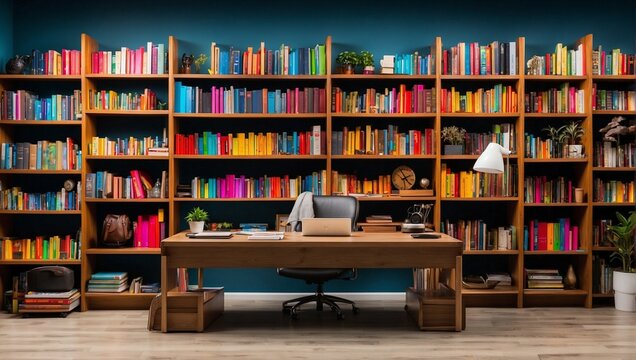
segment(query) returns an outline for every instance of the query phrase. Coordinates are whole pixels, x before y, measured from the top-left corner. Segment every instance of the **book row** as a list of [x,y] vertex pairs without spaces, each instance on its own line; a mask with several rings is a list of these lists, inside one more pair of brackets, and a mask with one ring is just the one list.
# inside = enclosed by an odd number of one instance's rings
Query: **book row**
[[636,143],[633,142],[620,145],[607,141],[601,142],[595,142],[594,147],[594,167],[636,167]]
[[128,279],[128,272],[99,272],[97,273],[93,273],[87,284],[87,291],[92,293],[94,292],[117,293],[123,292],[129,288]]
[[524,198],[524,203],[544,203],[548,204],[553,203],[574,203],[574,187],[572,181],[560,176],[554,179],[548,179],[547,176],[535,176],[533,177],[526,177],[524,180],[525,193]]
[[73,289],[66,292],[38,292],[30,291],[25,294],[23,301],[19,301],[18,309],[20,313],[39,312],[45,311],[68,312],[79,306],[81,293],[77,289]]
[[97,51],[91,53],[90,69],[86,73],[95,74],[115,74],[119,75],[130,74],[167,74],[168,66],[167,67],[168,57],[164,44],[155,44],[148,42],[146,47],[140,47],[136,49],[130,49],[126,47],[121,47],[121,50],[111,51]]
[[585,113],[585,91],[582,89],[578,89],[569,86],[569,83],[564,83],[559,89],[555,88],[539,92],[532,91],[525,94],[525,113]]
[[585,56],[585,48],[584,44],[578,44],[570,49],[559,42],[555,47],[555,51],[542,56],[535,55],[528,60],[526,74],[531,75],[553,75],[576,76],[582,76],[586,75]]
[[326,75],[326,49],[324,44],[318,44],[312,48],[293,48],[282,43],[279,48],[274,50],[266,48],[264,42],[260,42],[260,47],[255,50],[252,46],[243,51],[230,47],[222,47],[213,42],[211,42],[210,75],[236,75],[240,74],[247,75]]
[[332,93],[331,112],[337,113],[430,113],[435,111],[436,98],[435,89],[426,89],[423,84],[416,84],[407,90],[407,85],[402,84],[397,88],[386,88],[382,91],[371,88],[361,91],[345,91],[339,87],[332,87]]
[[614,220],[612,219],[595,219],[594,224],[592,230],[592,236],[593,246],[597,246],[601,247],[602,246],[607,247],[612,246],[610,239],[610,233],[608,232],[609,226],[615,225]]
[[345,126],[342,131],[332,131],[332,155],[356,155],[361,154],[384,155],[433,155],[435,147],[434,129],[414,130],[409,130],[406,132],[399,132],[397,125],[388,125],[387,129],[373,129],[371,125],[367,125],[363,128],[358,126],[354,129],[350,129]]
[[152,214],[138,215],[136,221],[133,221],[133,247],[142,248],[159,248],[162,239],[166,238],[166,225],[164,209],[160,208],[157,212],[157,214]]
[[461,219],[454,222],[447,219],[441,222],[440,227],[440,231],[464,242],[464,250],[516,250],[517,246],[516,227],[512,225],[507,227],[503,226],[493,227],[487,225],[485,221],[480,219],[474,220],[467,220]]
[[88,147],[89,155],[104,156],[113,156],[150,155],[148,151],[152,148],[167,148],[165,141],[158,136],[152,137],[148,136],[141,138],[135,138],[133,137],[112,139],[107,137],[92,137]]
[[464,137],[464,145],[463,154],[479,155],[483,152],[490,142],[494,142],[499,144],[505,148],[511,150],[514,154],[516,151],[516,144],[515,137],[516,132],[514,123],[504,123],[500,124],[493,124],[491,133],[466,133]]
[[610,51],[603,50],[602,46],[599,45],[598,49],[592,51],[592,75],[631,75],[636,73],[635,59],[636,55],[632,54],[623,54],[620,49],[614,49]]
[[606,110],[629,111],[636,111],[636,91],[606,90],[597,89],[597,85],[593,84],[592,105],[592,110]]
[[608,260],[600,256],[594,256],[593,262],[592,273],[592,289],[593,293],[598,294],[611,294],[613,291],[613,273],[615,268],[610,265]]
[[[326,194],[326,171],[322,170],[303,177],[302,176],[292,177],[287,175],[281,176],[264,176],[256,178],[240,175],[228,174],[223,177],[209,178],[202,178],[196,177],[192,179],[191,184],[190,197],[197,198],[293,198],[305,191],[309,191],[317,195],[321,195]],[[188,196],[186,191],[183,195]]]
[[442,75],[517,75],[517,47],[516,42],[505,42],[495,41],[486,45],[481,45],[477,42],[468,43],[462,42],[453,47],[442,51]]
[[14,169],[49,170],[79,170],[81,167],[81,151],[78,146],[71,138],[67,138],[66,141],[51,141],[43,140],[39,141],[35,144],[27,143],[4,143],[0,144],[0,169],[5,169],[9,170]]
[[41,51],[36,49],[32,51],[31,58],[31,68],[29,73],[33,75],[81,75],[81,50],[76,50],[62,49],[61,53],[55,50]]
[[334,170],[332,173],[332,194],[350,195],[355,194],[363,194],[367,195],[372,194],[378,194],[383,195],[391,193],[391,177],[389,174],[385,175],[379,175],[377,179],[366,179],[368,178],[360,179],[356,174],[342,174]]
[[574,251],[578,250],[580,246],[579,231],[579,227],[572,224],[569,218],[559,218],[557,222],[546,222],[535,220],[531,220],[528,225],[524,225],[524,251]]
[[37,236],[33,239],[29,238],[22,239],[12,238],[0,238],[0,251],[1,249],[0,259],[5,260],[34,260],[55,260],[80,259],[80,244],[79,239],[71,238],[71,235],[59,236],[55,235],[47,238],[43,236]]
[[175,113],[206,113],[223,114],[246,113],[284,113],[288,114],[299,113],[325,113],[326,109],[325,89],[312,87],[288,89],[284,90],[278,89],[270,91],[266,88],[249,90],[247,88],[223,87],[212,86],[209,92],[204,92],[203,88],[183,85],[182,82],[175,82]]
[[148,174],[141,170],[130,170],[130,176],[123,177],[106,171],[101,171],[86,174],[86,198],[140,199],[147,198],[167,198],[167,171],[162,171],[161,177],[156,180],[153,185],[152,179]]
[[[392,68],[393,72],[387,72],[390,74],[415,75],[434,75],[434,62],[431,54],[425,55],[420,55],[417,51],[411,54],[397,54],[393,56],[393,64]],[[386,68],[381,62],[383,74],[387,73],[384,69]]]
[[463,95],[453,87],[450,89],[441,89],[440,107],[441,113],[467,112],[472,113],[489,113],[518,112],[517,93],[512,86],[505,86],[501,84],[497,84],[491,89],[485,90],[481,88],[474,91],[468,91]]
[[544,139],[540,137],[536,137],[532,134],[526,133],[524,139],[525,149],[524,154],[525,158],[536,159],[548,159],[563,158],[567,157],[568,153],[564,145],[559,141],[552,139]]
[[618,203],[634,203],[634,181],[605,180],[596,177],[593,182],[593,202]]
[[529,269],[525,268],[524,271],[526,275],[526,283],[525,285],[527,289],[539,289],[558,290],[562,290],[565,288],[562,275],[560,275],[557,269]]
[[0,90],[0,119],[7,120],[81,120],[82,104],[81,90],[74,90],[72,95],[64,95],[56,94],[46,98],[42,98],[38,95],[26,90]]
[[505,170],[503,174],[493,174],[468,171],[462,171],[455,173],[444,163],[442,163],[440,172],[441,176],[441,196],[444,198],[470,198],[493,197],[513,197],[517,196],[517,188],[518,170],[516,165],[511,165]]
[[251,155],[259,155],[263,156],[274,155],[326,155],[326,139],[320,125],[314,125],[310,131],[304,131],[253,133],[255,132],[230,134],[213,133],[209,131],[191,134],[177,134],[175,141],[175,155],[228,155],[232,156]]
[[[0,210],[16,210],[20,211],[29,210],[42,210],[55,211],[80,210],[80,198],[77,191],[68,191],[64,188],[57,192],[35,193],[31,193],[23,192],[20,187],[12,187],[0,191]],[[76,188],[81,192],[81,185],[79,181]]]
[[92,110],[156,110],[158,103],[157,97],[155,92],[147,88],[141,93],[132,92],[124,93],[120,93],[110,90],[105,90],[95,91],[89,88],[88,101],[88,107]]

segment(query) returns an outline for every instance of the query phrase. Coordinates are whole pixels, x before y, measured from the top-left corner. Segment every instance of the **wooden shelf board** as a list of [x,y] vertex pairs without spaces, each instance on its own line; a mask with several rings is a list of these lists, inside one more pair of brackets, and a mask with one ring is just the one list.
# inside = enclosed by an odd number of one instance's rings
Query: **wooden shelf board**
[[433,196],[360,196],[356,198],[360,201],[435,201],[437,197]]
[[296,200],[296,198],[174,198],[174,202],[245,202],[256,201],[260,202],[262,201],[266,202],[271,201],[277,202],[278,201],[292,201],[292,202]]
[[331,118],[435,118],[436,113],[431,113],[331,113]]
[[636,172],[636,167],[593,167],[592,169],[593,171],[606,172]]
[[569,290],[561,290],[557,289],[553,290],[547,289],[524,289],[522,294],[529,296],[539,296],[543,297],[558,296],[587,296],[587,291],[579,289]]
[[548,82],[561,81],[565,82],[568,81],[583,81],[587,79],[587,76],[574,76],[554,75],[524,75],[525,80],[536,81],[544,81]]
[[41,266],[48,265],[80,265],[82,260],[69,259],[71,260],[54,260],[32,259],[16,259],[14,260],[0,260],[0,265],[43,265]]
[[493,80],[502,81],[515,81],[520,79],[520,75],[440,75],[442,81],[449,80],[454,80],[475,81]]
[[636,112],[635,111],[621,110],[593,110],[592,113],[594,115],[621,115],[632,116],[636,114]]
[[328,159],[326,155],[174,155],[173,158],[176,159],[209,160],[250,160],[254,159],[263,160],[322,160]]
[[169,80],[169,74],[86,74],[86,79],[102,79],[125,80],[140,79],[147,80]]
[[601,293],[594,293],[592,294],[593,298],[614,298],[614,293],[612,292],[610,293],[605,294]]
[[592,75],[592,79],[595,81],[601,80],[612,81],[619,81],[632,82],[636,81],[636,75]]
[[451,198],[443,197],[442,196],[441,201],[451,201],[478,202],[499,201],[510,202],[514,202],[518,201],[518,197],[490,197],[468,198]]
[[[267,80],[286,80],[290,81],[303,80],[327,80],[327,75],[249,75],[235,74],[221,75],[199,74],[175,74],[174,76],[175,80],[203,80],[207,79],[212,80],[254,80],[258,81]],[[202,69],[202,71],[207,71],[207,69]]]
[[93,115],[101,115],[134,116],[157,115],[168,115],[170,111],[166,110],[86,110],[84,114]]
[[518,117],[520,113],[477,113],[457,112],[450,113],[441,113],[441,117],[445,118],[446,117],[450,118],[453,117],[472,118],[470,117],[487,118],[491,118],[514,117]]
[[87,155],[85,160],[169,160],[169,156],[161,156],[139,155]]
[[593,202],[592,205],[598,207],[607,207],[626,206],[632,207],[636,206],[636,203],[634,202],[625,202],[621,203],[615,202]]
[[527,118],[583,118],[587,116],[587,114],[585,113],[524,113],[524,117]]
[[82,120],[0,120],[0,124],[7,125],[14,125],[18,126],[20,125],[25,126],[23,125],[32,126],[36,125],[39,126],[82,126]]
[[[440,156],[442,160],[474,160],[478,159],[480,155],[442,155]],[[519,157],[515,154],[509,156],[510,159],[516,159]]]
[[40,174],[45,175],[55,175],[57,174],[64,175],[81,174],[81,170],[43,170],[21,169],[16,169],[6,170],[2,169],[4,170],[0,170],[0,174],[29,174],[36,175]]
[[86,250],[86,255],[157,255],[161,254],[161,248],[144,248],[126,247],[124,248],[90,248]]
[[210,113],[175,113],[172,115],[176,118],[242,118],[246,119],[279,118],[291,118],[296,119],[300,118],[315,119],[322,119],[326,118],[326,113],[279,113],[275,114],[253,113],[238,113],[234,114]]
[[585,202],[581,203],[524,203],[525,208],[526,207],[586,207],[588,204]]
[[585,164],[590,160],[587,158],[560,158],[542,159],[524,158],[524,163],[539,163],[543,164],[558,163],[581,163]]
[[435,80],[437,75],[416,75],[394,74],[372,74],[368,75],[362,74],[333,74],[330,76],[332,80]]
[[81,75],[14,75],[0,74],[0,80],[18,80],[41,81],[61,81],[59,80],[68,81],[72,81],[81,80]]
[[516,250],[464,250],[462,255],[518,255],[520,251]]
[[373,155],[361,154],[359,155],[332,155],[331,158],[335,160],[350,159],[360,160],[383,159],[434,159],[437,157],[434,155]]
[[518,295],[519,291],[516,286],[498,286],[492,289],[474,289],[462,288],[462,295],[473,296],[482,296],[487,295],[485,296],[508,295]]
[[140,202],[145,203],[166,203],[170,200],[166,198],[150,198],[128,199],[124,199],[102,198],[88,198],[84,200],[88,203],[136,203]]
[[612,252],[616,250],[616,248],[612,246],[593,246],[592,249],[592,251],[597,252],[595,251],[602,252]]
[[63,210],[58,211],[54,210],[0,210],[0,214],[6,214],[29,215],[80,215],[82,211],[76,210]]
[[547,250],[535,250],[533,251],[524,251],[524,255],[534,256],[553,255],[587,255],[588,251],[587,250],[575,251],[560,251],[555,250],[551,251]]

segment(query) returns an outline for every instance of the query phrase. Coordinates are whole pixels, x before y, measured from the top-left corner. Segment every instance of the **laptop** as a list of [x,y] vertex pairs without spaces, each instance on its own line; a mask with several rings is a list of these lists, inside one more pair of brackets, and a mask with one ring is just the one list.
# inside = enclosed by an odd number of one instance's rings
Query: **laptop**
[[302,236],[351,236],[351,218],[302,218]]

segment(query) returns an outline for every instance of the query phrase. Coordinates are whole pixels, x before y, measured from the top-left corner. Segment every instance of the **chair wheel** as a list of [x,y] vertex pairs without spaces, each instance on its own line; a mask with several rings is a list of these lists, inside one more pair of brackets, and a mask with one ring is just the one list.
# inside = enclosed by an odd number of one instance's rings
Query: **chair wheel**
[[354,314],[358,314],[360,310],[358,307],[354,306],[352,306],[352,311]]

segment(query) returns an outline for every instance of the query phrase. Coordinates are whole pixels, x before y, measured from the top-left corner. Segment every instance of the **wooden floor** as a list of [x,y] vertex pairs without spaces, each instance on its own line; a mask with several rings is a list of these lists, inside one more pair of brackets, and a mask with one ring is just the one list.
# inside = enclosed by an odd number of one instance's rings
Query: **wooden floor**
[[419,332],[405,314],[402,302],[393,301],[375,302],[358,302],[361,312],[354,316],[348,308],[345,320],[338,321],[333,313],[303,310],[298,321],[289,320],[280,310],[280,302],[264,301],[226,300],[226,313],[204,333],[177,333],[165,334],[146,331],[147,313],[143,311],[94,311],[70,314],[67,318],[46,317],[40,318],[22,318],[6,314],[0,315],[0,359],[213,359],[457,359],[636,359],[636,314],[619,312],[610,307],[589,309],[579,308],[543,308],[509,309],[467,308],[467,329],[463,332]]

